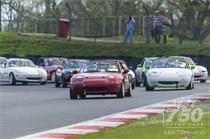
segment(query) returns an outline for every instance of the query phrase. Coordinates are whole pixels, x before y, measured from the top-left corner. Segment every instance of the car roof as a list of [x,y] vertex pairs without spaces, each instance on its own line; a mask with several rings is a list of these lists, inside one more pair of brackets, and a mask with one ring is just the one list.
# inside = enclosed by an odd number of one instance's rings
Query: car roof
[[175,58],[179,58],[188,59],[192,59],[190,57],[182,56],[170,56],[169,57]]
[[85,61],[83,62],[87,61],[87,62],[91,60],[83,59],[68,59],[65,61]]
[[9,61],[12,60],[25,61],[32,61],[30,59],[20,58],[10,58],[8,59]]
[[114,59],[100,59],[96,60],[92,60],[95,61],[107,61],[110,62],[108,61],[113,62],[126,62],[124,60]]
[[115,63],[116,65],[118,62],[119,61],[109,60],[95,60],[87,62],[90,63],[98,63],[111,64]]
[[0,57],[1,60],[6,60],[6,58],[4,57]]
[[66,60],[68,58],[60,57],[42,57],[45,59],[61,59]]

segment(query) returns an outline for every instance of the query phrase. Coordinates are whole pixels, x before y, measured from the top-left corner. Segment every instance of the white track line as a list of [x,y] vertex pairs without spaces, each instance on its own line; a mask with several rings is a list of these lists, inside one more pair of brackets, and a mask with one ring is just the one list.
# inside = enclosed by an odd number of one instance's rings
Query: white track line
[[99,130],[85,129],[74,129],[74,127],[79,126],[104,126],[112,128],[112,127],[116,127],[120,125],[125,124],[125,122],[115,122],[103,121],[104,119],[111,118],[134,119],[141,119],[146,117],[149,115],[141,114],[135,114],[131,115],[127,113],[133,112],[154,113],[163,113],[164,111],[164,109],[154,109],[154,107],[161,107],[165,108],[170,107],[175,107],[180,105],[184,103],[194,103],[200,101],[198,100],[194,100],[194,98],[201,98],[202,96],[206,96],[208,97],[204,97],[209,99],[208,95],[210,95],[210,93],[197,93],[199,94],[195,94],[187,96],[174,99],[161,102],[145,106],[118,113],[109,115],[95,119],[84,122],[79,123],[59,128],[46,131],[37,133],[30,135],[18,138],[16,139],[53,139],[55,138],[46,137],[46,138],[41,136],[51,133],[49,134],[57,134],[55,133],[62,134],[84,134],[89,133],[96,132]]

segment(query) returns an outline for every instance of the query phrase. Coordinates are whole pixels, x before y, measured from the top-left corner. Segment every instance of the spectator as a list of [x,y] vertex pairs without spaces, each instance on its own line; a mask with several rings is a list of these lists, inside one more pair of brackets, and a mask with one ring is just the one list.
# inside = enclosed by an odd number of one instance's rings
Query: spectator
[[154,38],[156,43],[159,44],[160,42],[162,31],[163,24],[165,21],[165,17],[161,15],[159,10],[158,10],[154,12],[153,21],[153,28]]
[[133,41],[133,36],[135,25],[135,20],[132,16],[128,16],[130,17],[126,20],[125,25],[126,23],[126,27],[124,35],[124,43],[132,43]]

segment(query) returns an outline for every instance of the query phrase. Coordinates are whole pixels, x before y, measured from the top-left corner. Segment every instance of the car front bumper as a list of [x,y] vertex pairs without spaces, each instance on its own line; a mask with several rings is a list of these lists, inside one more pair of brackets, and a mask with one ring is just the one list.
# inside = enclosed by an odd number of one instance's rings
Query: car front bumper
[[155,79],[151,79],[147,81],[149,86],[152,87],[168,88],[182,88],[186,87],[190,84],[191,80],[190,79],[174,80],[173,79],[169,80],[161,80]]
[[94,84],[88,83],[83,83],[75,84],[71,84],[70,86],[73,91],[77,93],[92,94],[92,95],[105,94],[114,94],[119,93],[121,88],[121,84],[113,83],[109,82],[105,83],[96,82],[98,83],[92,83]]
[[15,75],[15,78],[17,82],[28,82],[35,83],[46,82],[47,80],[47,76],[32,75]]

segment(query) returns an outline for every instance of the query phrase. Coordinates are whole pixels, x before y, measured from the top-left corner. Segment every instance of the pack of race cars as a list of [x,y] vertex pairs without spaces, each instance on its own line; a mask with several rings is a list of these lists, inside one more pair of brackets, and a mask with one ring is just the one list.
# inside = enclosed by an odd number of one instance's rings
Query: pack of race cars
[[32,83],[38,83],[42,85],[46,84],[48,80],[55,83],[55,87],[70,87],[70,99],[84,98],[88,95],[104,95],[108,94],[115,95],[119,98],[128,97],[132,95],[132,90],[135,89],[135,86],[144,86],[147,91],[151,91],[157,88],[181,88],[190,90],[194,88],[194,81],[199,81],[204,84],[208,78],[208,72],[206,68],[202,66],[195,64],[192,59],[188,57],[176,56],[170,56],[168,57],[152,57],[144,58],[137,66],[135,73],[130,69],[123,60],[113,60],[109,59],[103,60],[93,60],[75,59],[59,58],[55,57],[45,58],[39,58],[37,67],[30,59],[17,58],[13,58],[7,59],[3,57],[0,57],[0,82],[9,82],[9,84],[14,85],[18,82],[25,84]]

